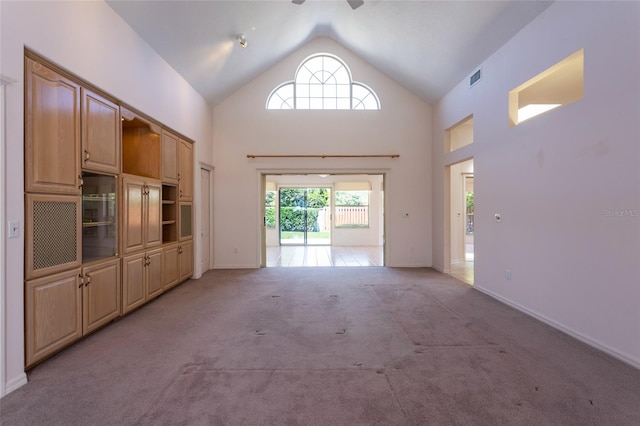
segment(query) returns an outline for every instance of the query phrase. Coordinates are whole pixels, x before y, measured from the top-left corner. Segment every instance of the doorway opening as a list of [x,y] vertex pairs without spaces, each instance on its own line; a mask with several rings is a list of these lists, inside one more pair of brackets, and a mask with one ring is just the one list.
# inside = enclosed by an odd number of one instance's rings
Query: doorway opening
[[348,266],[384,266],[384,173],[367,174],[331,173],[318,173],[286,174],[261,174],[263,219],[261,253],[261,267]]
[[211,261],[211,237],[210,233],[211,225],[211,203],[212,199],[211,194],[211,170],[206,167],[201,167],[200,173],[201,185],[201,201],[200,205],[201,213],[201,229],[200,236],[201,240],[200,269],[200,274],[203,274],[210,269]]
[[449,273],[473,286],[474,280],[475,255],[474,250],[475,227],[474,214],[475,199],[474,182],[474,163],[473,158],[465,161],[447,166],[446,170],[448,186],[447,190],[448,196],[448,210],[449,231],[447,235],[448,243],[448,257]]

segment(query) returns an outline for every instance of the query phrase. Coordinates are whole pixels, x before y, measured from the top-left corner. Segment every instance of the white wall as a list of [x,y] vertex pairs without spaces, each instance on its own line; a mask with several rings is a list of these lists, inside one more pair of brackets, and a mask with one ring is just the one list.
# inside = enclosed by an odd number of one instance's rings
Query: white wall
[[[276,170],[282,172],[387,172],[387,240],[386,263],[390,266],[431,266],[431,187],[429,180],[431,173],[431,107],[375,69],[330,39],[320,38],[312,41],[245,86],[214,109],[214,247],[216,268],[255,267],[260,266],[260,174]],[[319,52],[332,53],[342,58],[351,69],[353,79],[369,85],[379,96],[383,108],[379,111],[281,111],[265,110],[266,97],[278,84],[292,79],[299,64],[308,56]],[[396,159],[248,159],[247,154],[397,154],[401,157]],[[409,218],[401,218],[404,211],[409,213]]]
[[[482,64],[483,80],[470,90],[464,80],[434,107],[433,189],[434,199],[434,266],[444,270],[444,167],[465,158],[475,157],[475,287],[524,310],[551,324],[636,366],[640,365],[640,166],[640,4],[636,2],[556,2]],[[581,48],[585,49],[585,77],[584,98],[511,128],[508,124],[508,91]],[[454,153],[444,154],[444,130],[473,112],[474,116],[474,143]],[[502,223],[494,223],[494,213],[502,213]],[[505,279],[505,269],[511,269],[512,280]]]
[[[23,169],[23,52],[26,47],[181,133],[195,141],[196,165],[200,161],[211,162],[211,107],[165,62],[105,3],[99,2],[3,2],[0,8],[1,48],[0,75],[18,82],[6,87],[6,165],[7,189],[3,196],[6,203],[6,220],[21,220],[21,238],[6,240],[6,300],[2,301],[6,310],[6,341],[0,350],[4,351],[6,366],[6,391],[8,392],[25,383],[23,343],[23,254],[24,250]],[[199,235],[199,215],[197,214],[195,235]],[[199,259],[200,246],[196,239],[196,259]],[[193,178],[196,184],[195,193],[199,194],[199,179]],[[199,212],[196,201],[195,211]]]

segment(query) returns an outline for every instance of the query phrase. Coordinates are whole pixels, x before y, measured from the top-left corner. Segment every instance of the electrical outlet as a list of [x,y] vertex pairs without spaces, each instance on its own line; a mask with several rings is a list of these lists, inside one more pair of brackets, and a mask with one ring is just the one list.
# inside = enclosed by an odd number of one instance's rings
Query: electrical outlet
[[507,269],[505,272],[505,276],[506,280],[511,280],[511,273],[510,269]]

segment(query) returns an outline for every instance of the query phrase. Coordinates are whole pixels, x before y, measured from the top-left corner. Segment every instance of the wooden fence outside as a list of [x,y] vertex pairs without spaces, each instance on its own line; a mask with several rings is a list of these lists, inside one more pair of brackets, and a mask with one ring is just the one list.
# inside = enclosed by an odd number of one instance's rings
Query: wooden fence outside
[[335,206],[335,226],[338,227],[352,226],[359,227],[368,226],[368,206]]

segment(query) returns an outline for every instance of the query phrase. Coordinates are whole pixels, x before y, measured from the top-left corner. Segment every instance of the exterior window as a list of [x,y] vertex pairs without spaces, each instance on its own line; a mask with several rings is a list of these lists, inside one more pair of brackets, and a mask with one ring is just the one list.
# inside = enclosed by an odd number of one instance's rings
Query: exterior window
[[265,196],[265,223],[268,228],[275,228],[276,224],[276,209],[277,191],[273,190],[267,190]]
[[370,191],[335,191],[335,226],[339,228],[369,228],[369,197]]
[[380,103],[378,97],[369,87],[361,83],[351,81],[351,73],[345,63],[335,56],[327,54],[316,54],[305,59],[298,68],[293,82],[286,82],[280,85],[272,91],[267,100],[267,109],[302,109],[347,110],[352,109],[367,110],[380,110]]
[[294,87],[293,82],[287,82],[289,83],[284,83],[275,89],[274,90],[269,97],[267,109],[294,109]]

